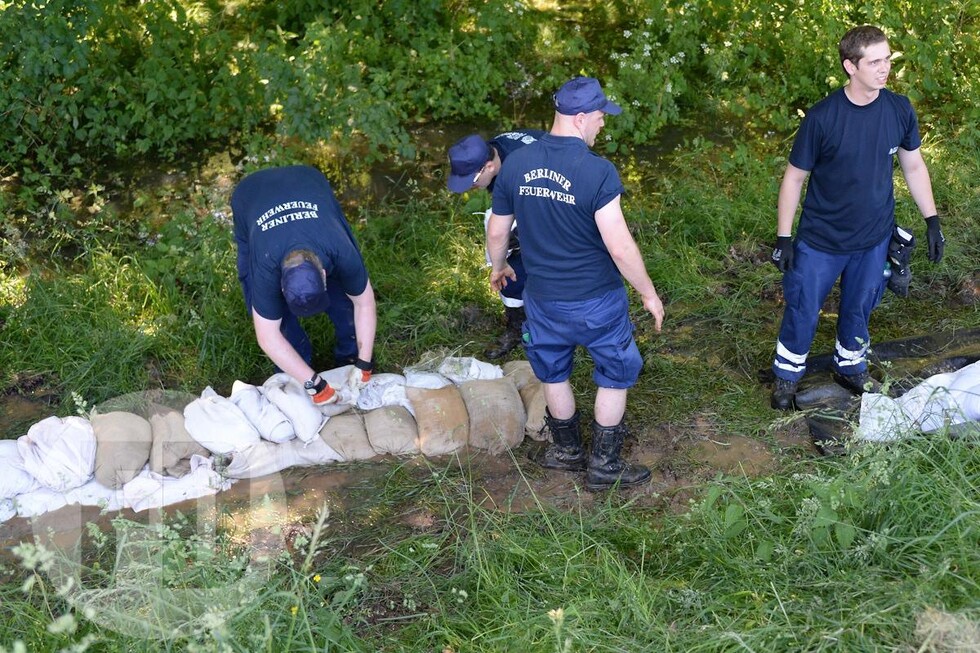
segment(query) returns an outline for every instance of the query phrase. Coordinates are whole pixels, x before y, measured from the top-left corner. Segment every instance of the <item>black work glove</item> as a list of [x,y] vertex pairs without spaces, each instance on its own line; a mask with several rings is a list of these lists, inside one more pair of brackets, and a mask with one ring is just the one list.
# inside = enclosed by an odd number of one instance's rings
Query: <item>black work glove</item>
[[925,219],[927,230],[927,252],[929,261],[937,265],[942,259],[944,252],[945,239],[941,230],[938,214]]
[[777,236],[776,243],[771,255],[770,259],[774,266],[781,272],[785,273],[791,269],[793,258],[792,236]]

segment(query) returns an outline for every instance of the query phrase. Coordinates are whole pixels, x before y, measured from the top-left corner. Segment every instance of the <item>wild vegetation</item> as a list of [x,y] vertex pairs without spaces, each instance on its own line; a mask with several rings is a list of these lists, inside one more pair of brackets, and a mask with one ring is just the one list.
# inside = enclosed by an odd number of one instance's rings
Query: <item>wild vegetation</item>
[[[646,366],[628,407],[631,424],[702,425],[769,444],[797,418],[776,418],[756,374],[769,365],[781,308],[779,274],[765,261],[774,236],[776,191],[800,112],[843,81],[835,44],[847,26],[868,22],[885,27],[896,55],[891,86],[915,103],[948,245],[940,267],[915,251],[911,297],[888,296],[871,321],[875,340],[977,327],[980,192],[980,9],[973,3],[726,2],[721,0],[578,2],[353,1],[345,2],[21,0],[0,3],[0,99],[6,127],[0,131],[0,393],[43,400],[48,413],[66,415],[123,394],[157,388],[198,392],[208,384],[227,394],[234,380],[261,381],[271,372],[252,335],[236,280],[228,198],[238,177],[259,167],[294,162],[317,164],[334,181],[364,253],[379,300],[378,356],[383,369],[396,370],[439,347],[477,357],[496,327],[498,302],[488,288],[482,253],[484,195],[451,196],[444,188],[445,148],[460,135],[519,126],[548,127],[550,92],[578,72],[597,76],[626,112],[609,120],[598,148],[617,162],[626,186],[625,213],[668,310],[663,334],[636,307],[637,336]],[[207,536],[182,514],[151,526],[116,519],[112,532],[86,531],[84,554],[65,575],[51,554],[27,544],[2,566],[0,647],[4,650],[395,651],[945,651],[980,642],[980,464],[974,444],[938,435],[884,447],[864,446],[839,459],[793,454],[772,474],[722,476],[660,501],[615,494],[566,510],[542,503],[521,513],[487,508],[469,469],[455,461],[386,462],[371,486],[355,491],[348,525],[314,513],[287,550],[260,562],[226,515]],[[923,234],[917,210],[897,174],[898,221]],[[589,413],[590,363],[582,358],[573,380]],[[156,587],[157,612],[139,613],[136,589]],[[325,320],[310,327],[317,351],[329,352],[330,328]],[[151,541],[155,564],[138,566],[127,551]],[[832,348],[832,319],[822,320],[813,351]],[[0,435],[17,438],[29,423],[6,415]],[[399,517],[420,512],[433,516],[430,528],[407,527]]]

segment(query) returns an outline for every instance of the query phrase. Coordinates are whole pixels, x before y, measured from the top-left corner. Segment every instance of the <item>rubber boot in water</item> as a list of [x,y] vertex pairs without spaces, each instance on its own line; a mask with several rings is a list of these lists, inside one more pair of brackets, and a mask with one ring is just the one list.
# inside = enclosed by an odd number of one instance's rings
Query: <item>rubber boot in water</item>
[[593,421],[592,426],[592,440],[585,486],[591,491],[605,490],[616,486],[623,488],[645,484],[651,480],[651,471],[643,465],[628,463],[620,458],[623,444],[628,431],[623,420],[617,426],[605,427]]
[[522,328],[525,317],[524,307],[505,307],[506,326],[504,332],[500,337],[495,344],[487,348],[485,354],[488,360],[495,360],[505,356],[522,343]]
[[552,437],[552,442],[546,447],[530,454],[531,460],[544,468],[568,471],[582,471],[586,469],[586,457],[582,442],[580,426],[580,415],[577,410],[571,418],[564,420],[557,419],[551,416],[550,412],[546,407],[545,420]]

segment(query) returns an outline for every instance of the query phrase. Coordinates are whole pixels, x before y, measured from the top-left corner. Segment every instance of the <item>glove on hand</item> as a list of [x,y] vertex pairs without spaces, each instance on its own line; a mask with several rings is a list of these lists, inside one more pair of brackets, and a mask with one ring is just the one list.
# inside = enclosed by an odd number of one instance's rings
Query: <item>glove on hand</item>
[[338,395],[334,389],[317,373],[311,379],[305,382],[304,387],[315,405],[323,405],[335,403],[338,399]]
[[934,215],[926,219],[927,233],[927,240],[928,258],[931,263],[938,264],[941,260],[944,253],[944,249],[945,239],[941,231],[940,222],[938,215]]
[[361,389],[370,381],[373,369],[373,363],[364,361],[358,358],[348,373],[347,381],[349,387],[355,390]]
[[784,273],[791,269],[793,258],[792,236],[778,236],[773,250],[770,259],[773,264],[779,271]]

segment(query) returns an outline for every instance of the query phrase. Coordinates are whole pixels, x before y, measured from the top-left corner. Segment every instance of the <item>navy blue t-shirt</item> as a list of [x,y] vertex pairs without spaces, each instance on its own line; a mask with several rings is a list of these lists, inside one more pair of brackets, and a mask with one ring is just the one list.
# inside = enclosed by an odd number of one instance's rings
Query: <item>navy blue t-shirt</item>
[[[524,146],[537,141],[546,133],[542,130],[534,129],[525,129],[527,130],[512,131],[499,134],[489,141],[492,146],[497,150],[502,163],[511,153]],[[486,188],[492,194],[496,181],[496,176]]]
[[623,285],[623,279],[604,245],[595,220],[595,213],[623,193],[624,189],[614,165],[591,151],[581,138],[556,136],[546,133],[535,143],[512,152],[502,166],[493,195],[493,212],[498,215],[515,215],[521,236],[522,255],[527,275],[524,294],[540,300],[579,300],[594,297]]
[[361,294],[366,288],[368,276],[359,248],[328,181],[320,171],[310,166],[290,166],[262,170],[245,177],[237,186],[231,197],[235,236],[238,247],[238,272],[248,304],[262,317],[272,320],[281,319],[288,310],[281,288],[281,263],[286,254],[297,249],[308,249],[320,258],[330,280],[338,282],[345,293],[354,296]]
[[844,253],[866,249],[881,242],[893,229],[895,203],[893,189],[894,158],[899,148],[912,152],[921,145],[916,115],[907,97],[882,89],[876,99],[868,105],[858,106],[850,101],[842,88],[814,105],[803,120],[793,146],[789,160],[792,165],[810,173],[798,230],[798,237],[818,250],[834,253]]

